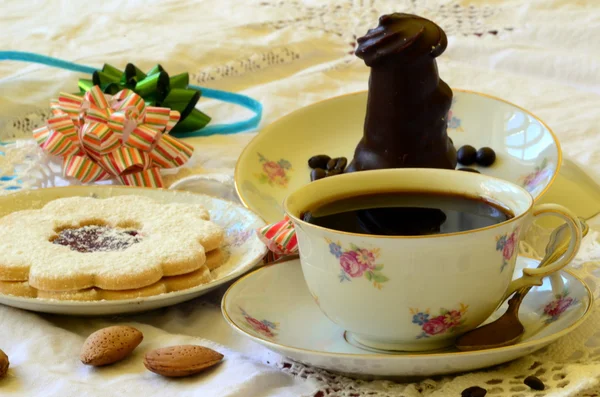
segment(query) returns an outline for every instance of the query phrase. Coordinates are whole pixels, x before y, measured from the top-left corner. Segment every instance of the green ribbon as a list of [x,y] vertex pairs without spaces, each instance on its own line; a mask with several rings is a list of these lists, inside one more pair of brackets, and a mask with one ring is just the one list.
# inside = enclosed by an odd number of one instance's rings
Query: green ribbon
[[130,89],[142,97],[147,105],[165,107],[179,111],[181,115],[179,121],[172,131],[182,133],[196,131],[206,126],[212,120],[209,116],[197,109],[195,107],[201,96],[201,91],[189,88],[189,73],[182,73],[171,77],[161,65],[156,65],[145,73],[130,62],[123,71],[108,64],[103,65],[102,70],[98,70],[93,73],[92,79],[80,79],[78,83],[81,95],[90,90],[92,86],[98,85],[105,94],[114,95],[124,89]]

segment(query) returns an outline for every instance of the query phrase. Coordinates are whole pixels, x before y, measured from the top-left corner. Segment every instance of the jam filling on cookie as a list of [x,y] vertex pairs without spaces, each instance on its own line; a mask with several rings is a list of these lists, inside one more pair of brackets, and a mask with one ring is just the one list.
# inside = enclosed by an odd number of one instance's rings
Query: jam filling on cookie
[[112,228],[107,226],[90,225],[78,228],[61,230],[58,234],[58,237],[52,241],[55,244],[67,246],[72,250],[84,253],[95,252],[120,251],[124,250],[141,241],[142,238],[138,231]]

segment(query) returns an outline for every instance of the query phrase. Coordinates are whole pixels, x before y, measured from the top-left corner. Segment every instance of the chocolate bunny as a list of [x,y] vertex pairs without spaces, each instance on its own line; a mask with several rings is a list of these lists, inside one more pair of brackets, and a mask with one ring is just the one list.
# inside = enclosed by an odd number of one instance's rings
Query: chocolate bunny
[[366,35],[358,39],[358,47],[355,54],[371,67],[367,107],[363,137],[356,147],[354,157],[346,172],[386,168],[403,168],[410,167],[454,169],[457,163],[456,150],[447,135],[447,115],[451,105],[453,94],[451,88],[439,78],[436,59],[447,48],[447,38],[443,30],[430,20],[410,14],[395,13],[379,17],[379,26],[368,31]]

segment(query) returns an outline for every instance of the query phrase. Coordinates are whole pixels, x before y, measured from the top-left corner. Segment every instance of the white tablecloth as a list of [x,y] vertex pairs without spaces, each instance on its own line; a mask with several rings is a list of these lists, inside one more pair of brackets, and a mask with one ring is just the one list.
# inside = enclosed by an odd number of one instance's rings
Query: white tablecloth
[[[476,1],[356,0],[350,1],[322,0],[288,1],[190,0],[70,1],[24,2],[8,0],[1,3],[0,28],[3,49],[38,52],[98,67],[107,62],[120,67],[131,61],[144,70],[160,62],[171,74],[189,70],[196,85],[243,92],[264,103],[263,126],[302,106],[340,94],[367,89],[368,68],[352,54],[355,38],[377,24],[377,17],[385,12],[400,11],[417,13],[435,20],[449,33],[449,48],[438,60],[441,77],[453,87],[485,92],[505,99],[531,110],[551,126],[561,141],[564,153],[600,182],[600,16],[600,3],[594,0]],[[193,395],[212,396],[311,396],[321,390],[320,396],[349,396],[349,390],[373,390],[375,396],[456,396],[477,374],[409,385],[385,383],[366,384],[326,377],[282,363],[281,358],[234,334],[223,321],[217,304],[220,297],[218,291],[208,299],[200,299],[168,309],[132,317],[90,320],[34,314],[0,306],[0,346],[11,358],[11,370],[7,379],[0,381],[0,395],[15,396]],[[73,89],[78,74],[14,62],[1,62],[0,67],[0,138],[28,128],[24,118],[38,107],[47,107],[47,101],[60,89]],[[140,356],[154,346],[179,343],[198,343],[215,347],[227,356],[225,363],[207,376],[179,381],[164,380],[149,373],[141,366]],[[111,368],[95,370],[82,366],[77,359],[81,343],[91,331],[112,323],[128,323],[138,327],[147,335],[134,358]],[[238,155],[254,133],[194,139],[202,148],[195,157],[198,171],[232,173]],[[600,372],[598,365],[579,367],[569,386],[549,391],[547,395],[573,395],[595,383],[593,371]],[[245,111],[213,101],[202,101],[200,106],[218,122],[239,120],[249,116]],[[507,386],[496,395],[512,395]]]

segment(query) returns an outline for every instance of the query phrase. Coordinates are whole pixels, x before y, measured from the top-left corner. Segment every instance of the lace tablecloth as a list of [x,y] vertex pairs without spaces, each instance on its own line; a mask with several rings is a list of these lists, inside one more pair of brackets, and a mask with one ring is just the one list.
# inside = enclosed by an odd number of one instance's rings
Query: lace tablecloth
[[[233,0],[105,1],[99,2],[5,2],[0,20],[4,49],[33,51],[98,66],[106,62],[121,66],[132,61],[144,70],[159,62],[171,73],[190,71],[193,83],[219,89],[241,91],[261,101],[265,109],[262,126],[299,107],[336,95],[366,89],[368,69],[352,55],[356,37],[365,33],[383,12],[402,11],[417,13],[436,20],[449,34],[449,48],[439,60],[440,75],[452,86],[490,93],[532,110],[549,124],[560,138],[564,153],[600,182],[600,49],[600,4],[594,1],[540,0],[527,2],[490,0],[482,1],[419,0],[289,1],[264,0],[241,2]],[[0,306],[0,347],[12,357],[9,378],[0,382],[0,395],[12,396],[120,395],[153,391],[161,395],[275,396],[458,396],[465,387],[477,384],[488,389],[488,396],[597,396],[600,371],[600,308],[576,331],[539,352],[506,365],[462,375],[406,383],[357,381],[293,363],[235,334],[223,321],[218,305],[222,289],[209,296],[165,310],[123,318],[85,320],[32,314]],[[228,363],[210,376],[186,382],[160,382],[147,376],[142,367],[132,364],[101,372],[83,370],[76,359],[78,349],[86,335],[103,325],[128,322],[139,327],[158,344],[201,343],[225,351]],[[72,91],[78,74],[49,69],[43,66],[0,62],[0,140],[23,137],[47,115],[47,101],[61,89]],[[171,177],[170,182],[189,173],[217,173],[230,178],[239,153],[254,133],[191,139],[198,147],[190,167]],[[53,180],[53,171],[41,165],[31,142],[19,142],[19,150],[7,150],[8,156],[0,157],[0,173],[10,171],[14,162],[22,164],[19,183],[33,186],[46,185]],[[599,297],[600,255],[597,241],[600,219],[596,217],[577,262],[572,265]],[[234,107],[211,101],[201,101],[202,108],[218,122],[239,120],[248,116]],[[541,377],[550,387],[543,392],[532,392],[522,385],[521,375],[534,373]]]

